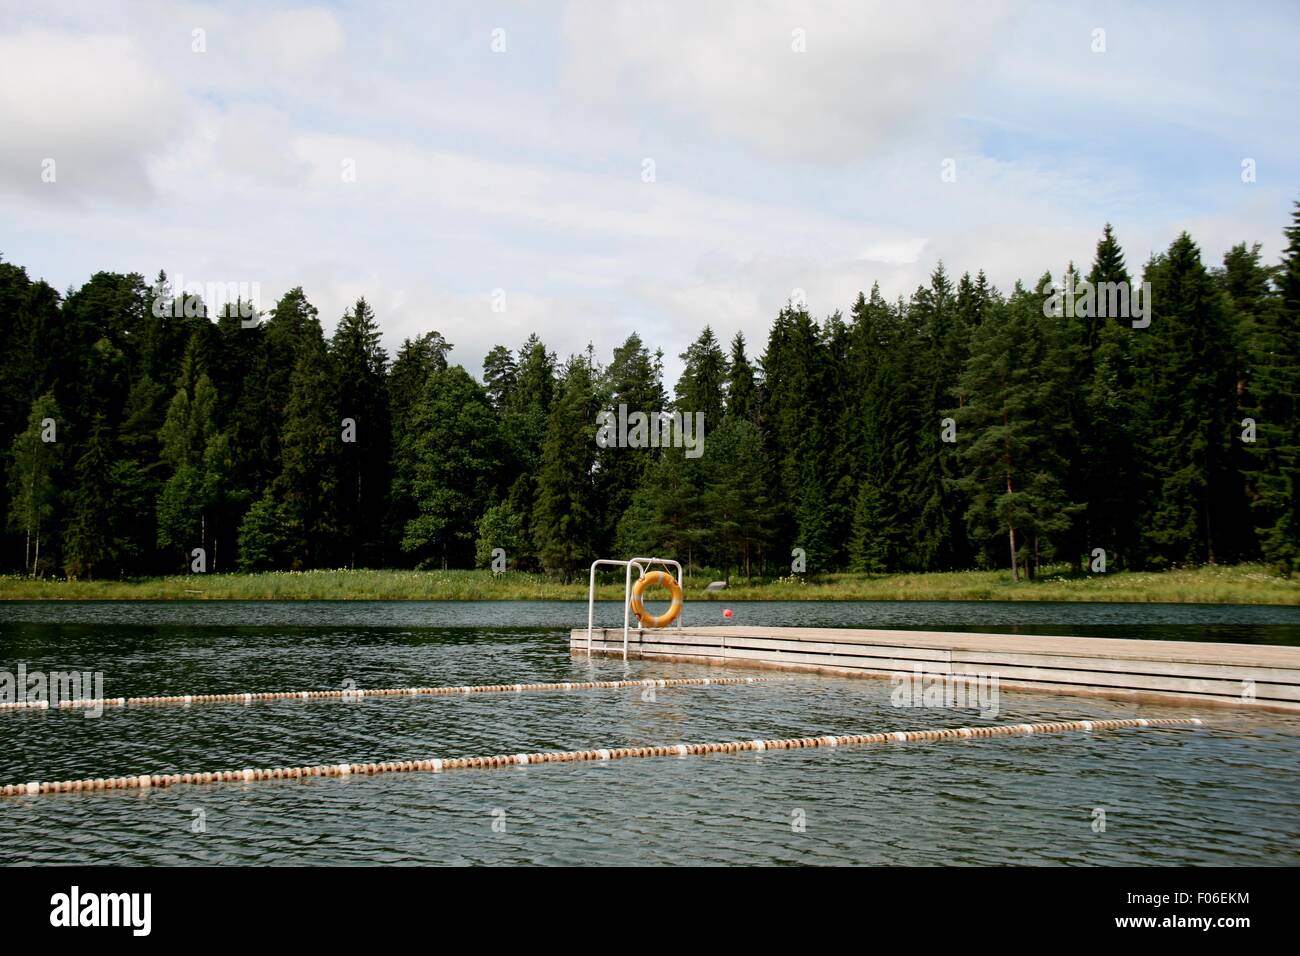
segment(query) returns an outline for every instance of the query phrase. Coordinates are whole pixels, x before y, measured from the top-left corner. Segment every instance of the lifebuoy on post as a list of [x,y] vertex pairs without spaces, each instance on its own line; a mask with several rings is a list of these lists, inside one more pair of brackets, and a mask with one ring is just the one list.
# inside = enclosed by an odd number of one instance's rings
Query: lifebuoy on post
[[[681,613],[683,606],[683,594],[680,586],[675,578],[667,572],[653,569],[640,577],[633,586],[630,602],[631,609],[641,623],[647,628],[662,628],[673,622]],[[649,587],[657,584],[666,586],[670,590],[671,604],[667,611],[657,616],[649,614],[644,608],[642,594]]]

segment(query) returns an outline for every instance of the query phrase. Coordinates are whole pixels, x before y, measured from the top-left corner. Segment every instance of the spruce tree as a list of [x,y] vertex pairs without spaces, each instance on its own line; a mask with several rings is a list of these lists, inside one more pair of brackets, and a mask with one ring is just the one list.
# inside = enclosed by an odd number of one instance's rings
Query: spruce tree
[[1254,494],[1252,511],[1262,553],[1269,562],[1280,569],[1292,572],[1300,571],[1300,203],[1296,204],[1291,225],[1284,231],[1288,240],[1277,275],[1277,299],[1255,311],[1251,340],[1250,359],[1251,409],[1257,431],[1255,443],[1246,444],[1251,458],[1248,475]]
[[[618,415],[620,406],[625,406],[628,416],[640,412],[647,419],[665,409],[667,401],[662,382],[662,364],[660,356],[652,354],[644,345],[639,335],[633,333],[614,351],[611,363],[604,371],[599,387],[598,401],[602,410]],[[607,551],[615,536],[617,523],[656,457],[656,449],[649,447],[621,447],[611,445],[597,451],[596,489],[602,512],[600,534],[595,546],[602,552]]]
[[955,444],[943,440],[942,421],[958,396],[960,375],[968,354],[970,331],[963,325],[950,280],[941,262],[932,274],[929,286],[918,288],[908,307],[908,320],[920,336],[918,361],[921,383],[916,420],[915,461],[907,477],[908,494],[917,512],[911,535],[911,547],[917,565],[924,570],[948,570],[965,565],[969,558],[962,516],[964,509],[958,479],[959,469]]
[[957,425],[957,443],[964,472],[958,483],[969,503],[966,518],[992,561],[1001,549],[1017,581],[1023,569],[1031,577],[1043,561],[1050,559],[1079,506],[1068,500],[1064,487],[1065,463],[1059,452],[1061,439],[1071,425],[1056,399],[1068,368],[1060,321],[1044,318],[1041,295],[1018,285],[1004,308],[995,310],[973,333],[969,358],[959,384],[967,403],[949,411]]
[[202,366],[196,347],[199,340],[194,337],[183,361],[177,389],[159,433],[160,460],[172,472],[163,486],[157,502],[157,545],[176,554],[177,561],[185,560],[194,547],[208,548],[205,523],[208,502],[204,497],[205,488],[218,490],[205,483],[203,464],[207,446],[216,434],[216,391]]
[[111,469],[113,458],[111,430],[103,414],[92,418],[89,437],[74,469],[74,480],[67,506],[71,516],[65,538],[65,564],[69,578],[90,578],[106,577],[117,570],[117,551],[112,534],[114,499]]
[[[907,472],[911,464],[899,457],[899,436],[914,440],[916,432],[909,400],[915,382],[905,366],[911,349],[896,311],[882,297],[878,284],[873,284],[869,296],[859,293],[851,311],[847,358],[849,372],[845,385],[849,392],[856,454],[853,459],[853,472],[858,488],[854,495],[855,515],[862,486],[868,483],[876,490],[884,535],[885,565],[892,567],[907,567],[907,509],[899,477]],[[850,561],[855,548],[850,545]]]
[[876,483],[871,480],[864,480],[860,486],[855,504],[850,549],[850,569],[859,572],[879,573],[887,570],[888,550],[888,537],[882,510],[882,497]]
[[384,523],[390,482],[391,430],[386,378],[388,357],[380,345],[380,330],[369,305],[363,297],[341,319],[329,346],[334,390],[337,400],[338,420],[352,422],[338,455],[338,533],[340,550],[349,567],[382,564],[385,553]]
[[569,359],[548,417],[543,443],[531,524],[531,534],[541,562],[546,569],[571,580],[592,558],[599,529],[599,515],[592,472],[596,457],[597,404],[592,370],[588,359],[580,356]]
[[494,478],[500,469],[501,453],[499,426],[487,392],[460,365],[433,373],[426,382],[423,397],[412,418],[413,456],[412,487],[417,513],[405,526],[402,547],[425,567],[472,567],[475,559],[476,524],[492,500]]
[[514,512],[520,516],[522,521],[520,566],[530,570],[540,568],[536,537],[533,533],[532,525],[542,453],[542,445],[556,391],[556,357],[533,333],[517,352],[517,377],[502,414],[502,429],[509,480],[506,496]]
[[686,365],[676,385],[675,404],[678,411],[691,414],[704,413],[706,430],[721,423],[725,401],[727,370],[727,360],[711,328],[707,326],[680,357]]
[[[698,498],[699,509],[694,522],[703,526],[702,542],[708,559],[722,569],[728,580],[732,568],[750,578],[770,530],[770,501],[763,459],[762,433],[754,423],[739,415],[728,415],[719,428],[709,435],[706,454],[699,460]],[[677,457],[681,451],[669,448],[664,454]],[[655,486],[648,486],[645,494],[655,494]]]
[[496,345],[489,352],[483,361],[484,383],[494,407],[499,413],[503,413],[518,378],[518,368],[513,354],[506,346]]
[[727,367],[726,390],[726,414],[757,423],[758,413],[758,400],[755,370],[746,355],[746,343],[742,332],[737,332],[731,342],[731,350]]
[[1095,297],[1094,308],[1082,310],[1093,313],[1067,321],[1066,343],[1070,353],[1071,373],[1063,394],[1073,426],[1064,449],[1070,464],[1066,480],[1071,497],[1085,504],[1069,536],[1070,560],[1079,569],[1085,555],[1100,547],[1106,552],[1110,567],[1124,567],[1140,556],[1136,512],[1143,498],[1141,476],[1143,458],[1136,419],[1146,401],[1135,393],[1134,357],[1150,329],[1134,328],[1131,316],[1111,314],[1109,288],[1130,288],[1130,304],[1135,303],[1132,280],[1112,227],[1107,224],[1099,241],[1087,280]]
[[1239,487],[1231,472],[1232,444],[1240,427],[1234,420],[1236,400],[1236,342],[1234,318],[1225,298],[1202,263],[1199,249],[1185,232],[1172,243],[1164,258],[1148,271],[1152,287],[1152,333],[1142,387],[1149,389],[1152,457],[1160,466],[1157,501],[1149,516],[1146,537],[1154,561],[1160,566],[1211,563],[1233,558],[1230,517],[1239,513]]
[[390,481],[386,504],[387,516],[385,522],[387,540],[400,546],[407,524],[415,518],[417,511],[414,487],[414,471],[416,463],[416,443],[419,437],[414,424],[415,415],[430,376],[447,368],[447,355],[454,348],[439,332],[432,331],[412,339],[405,339],[398,350],[388,375],[386,391],[389,401],[389,412],[391,423]]
[[826,449],[824,351],[820,329],[804,307],[791,304],[782,309],[774,322],[762,361],[763,378],[761,420],[771,468],[770,485],[774,488],[777,507],[772,529],[777,553],[788,553],[792,547],[804,547],[812,567],[826,567],[830,562],[826,505],[825,474],[822,469]]
[[289,394],[280,431],[281,471],[271,486],[288,530],[291,569],[328,567],[337,555],[336,535],[338,509],[337,478],[343,426],[336,416],[329,359],[317,325],[314,335],[307,330],[298,343],[298,355],[289,383]]

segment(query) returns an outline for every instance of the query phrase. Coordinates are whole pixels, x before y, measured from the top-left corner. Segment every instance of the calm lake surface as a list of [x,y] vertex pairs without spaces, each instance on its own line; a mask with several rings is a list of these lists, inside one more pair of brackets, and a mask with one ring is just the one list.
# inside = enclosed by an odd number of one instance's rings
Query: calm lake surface
[[[788,684],[663,688],[646,701],[640,689],[131,709],[88,719],[78,712],[0,713],[0,783],[110,775],[425,758],[1133,715],[1207,717],[1208,727],[627,761],[18,798],[0,799],[0,863],[255,864],[1265,864],[1300,864],[1300,719],[1002,691],[998,718],[986,720],[972,710],[891,707],[889,682],[799,675]],[[399,603],[104,603],[0,603],[0,671],[101,671],[106,696],[342,688],[348,680],[363,688],[683,676],[753,675],[753,671],[569,656],[568,628],[586,624],[586,605],[565,602]],[[1300,608],[1081,604],[765,602],[735,604],[737,624],[904,627],[1300,645]],[[687,606],[689,624],[721,623],[721,604]],[[597,623],[621,624],[621,604],[600,605]],[[1105,832],[1093,832],[1097,809],[1105,810]]]

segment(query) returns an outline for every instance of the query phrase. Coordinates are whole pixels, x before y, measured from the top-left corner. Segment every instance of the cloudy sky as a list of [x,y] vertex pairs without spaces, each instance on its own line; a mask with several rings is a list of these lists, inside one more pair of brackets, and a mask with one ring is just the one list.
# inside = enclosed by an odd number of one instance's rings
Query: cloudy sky
[[[1089,258],[1104,221],[1112,221],[1133,265],[1187,228],[1213,261],[1235,241],[1260,241],[1271,262],[1300,186],[1297,41],[1300,7],[1293,3],[1024,4],[1010,3],[572,2],[274,5],[0,1],[0,255],[64,290],[100,269],[183,275],[185,282],[257,282],[264,305],[301,283],[330,331],[347,304],[363,293],[373,303],[391,351],[403,338],[435,327],[457,346],[452,356],[475,372],[492,344],[516,346],[534,330],[562,357],[593,343],[602,358],[632,330],[667,353],[670,385],[683,347],[707,323],[724,339],[741,329],[759,349],[775,311],[799,288],[816,315],[844,308],[876,279],[887,296],[909,293],[941,259],[954,274],[983,267],[1000,287]],[[42,181],[45,160],[55,159],[55,182]],[[1253,160],[1255,182],[1243,182],[1242,161]]]

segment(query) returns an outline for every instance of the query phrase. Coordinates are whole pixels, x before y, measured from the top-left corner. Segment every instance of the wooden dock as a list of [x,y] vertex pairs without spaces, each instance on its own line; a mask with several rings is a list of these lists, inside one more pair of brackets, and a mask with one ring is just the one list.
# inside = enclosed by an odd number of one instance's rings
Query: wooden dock
[[[1300,713],[1300,647],[1169,641],[896,630],[781,627],[718,626],[629,631],[628,657],[700,664],[769,668],[877,678],[911,675],[996,675],[1001,688],[1177,704],[1212,705]],[[590,652],[604,656],[623,655],[623,628],[594,628]],[[571,631],[571,654],[587,653],[587,628]]]

